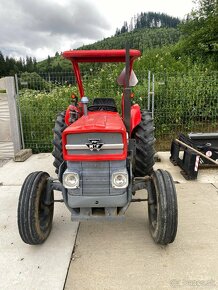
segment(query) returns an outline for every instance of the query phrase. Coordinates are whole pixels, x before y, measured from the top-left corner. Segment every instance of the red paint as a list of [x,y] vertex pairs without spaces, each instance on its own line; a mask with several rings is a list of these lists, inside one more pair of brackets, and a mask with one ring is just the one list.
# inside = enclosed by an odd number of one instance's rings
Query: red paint
[[[63,52],[63,56],[73,62],[78,62],[76,63],[83,62],[125,62],[126,50],[124,49],[120,49],[122,50],[72,50]],[[141,52],[138,50],[130,49],[129,53],[130,55],[131,62],[135,59],[141,56]]]
[[140,106],[137,104],[133,104],[135,105],[131,106],[131,132],[132,132],[137,125],[141,122],[141,113]]
[[70,111],[75,111],[79,114],[77,115],[80,115],[79,111],[77,107],[73,105],[69,105],[66,111],[65,116],[65,122],[68,127],[71,123],[69,122],[70,116]]
[[[63,156],[64,160],[73,161],[94,161],[117,160],[125,160],[127,156],[127,144],[126,129],[124,124],[121,118],[118,113],[101,111],[102,112],[89,112],[87,116],[83,116],[64,130],[62,137],[63,148]],[[111,133],[118,133],[122,134],[122,139],[124,147],[122,154],[111,154],[97,155],[99,154],[93,155],[85,154],[79,155],[73,156],[75,155],[68,155],[65,148],[66,142],[66,136],[69,134],[76,134],[80,133],[82,134],[89,133],[93,132]]]
[[[73,66],[74,71],[78,85],[79,90],[81,99],[84,95],[84,90],[82,82],[82,80],[78,63],[89,62],[125,62],[126,50],[122,49],[123,50],[75,50],[67,51],[63,52],[63,56],[67,59],[71,61]],[[130,57],[130,75],[132,69],[134,60],[140,56],[141,56],[141,51],[137,50],[130,49],[129,53]]]
[[[126,129],[122,119],[118,113],[101,111],[103,112],[89,112],[87,116],[83,116],[83,107],[80,102],[76,108],[74,105],[69,106],[66,112],[65,122],[69,127],[65,129],[62,136],[63,144],[63,154],[64,160],[77,161],[93,161],[116,160],[125,160],[127,156],[127,138]],[[77,134],[79,133],[84,134],[90,132],[101,132],[105,133],[110,132],[116,132],[122,134],[122,138],[124,146],[123,154],[115,154],[93,155],[85,154],[73,156],[74,155],[68,155],[65,147],[67,134]],[[73,66],[74,71],[78,85],[81,99],[84,95],[84,90],[78,63],[89,62],[125,62],[126,50],[79,50],[77,51],[67,51],[63,53],[63,56],[71,61]],[[133,105],[131,108],[131,131],[141,122],[141,116],[139,105]],[[137,50],[130,50],[130,70],[129,75],[131,75],[134,60],[142,54]],[[72,109],[77,111],[79,115],[79,119],[74,123],[70,125],[69,123],[70,111]],[[124,96],[122,96],[122,116],[123,118],[124,106]]]
[[[140,106],[137,104],[135,104],[131,106],[130,116],[131,116],[130,127],[131,133],[137,125],[141,122],[141,113]],[[124,119],[124,94],[122,94],[121,104],[122,116],[123,121]],[[131,98],[135,97],[134,96],[132,93]]]
[[84,95],[84,90],[82,82],[82,80],[79,67],[78,62],[72,61],[72,63],[74,71],[78,86],[80,94],[81,99]]

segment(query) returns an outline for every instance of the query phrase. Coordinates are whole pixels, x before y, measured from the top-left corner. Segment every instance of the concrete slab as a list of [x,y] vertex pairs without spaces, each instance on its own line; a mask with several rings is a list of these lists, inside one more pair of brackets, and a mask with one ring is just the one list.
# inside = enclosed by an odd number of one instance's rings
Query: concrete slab
[[0,167],[1,167],[6,164],[6,163],[10,161],[10,159],[0,159]]
[[[218,287],[218,268],[216,260],[218,252],[218,228],[216,223],[218,216],[218,182],[217,169],[208,174],[208,170],[199,172],[199,177],[197,181],[191,182],[184,179],[180,172],[180,168],[171,164],[168,159],[169,153],[159,153],[163,162],[155,164],[155,168],[162,168],[170,171],[175,181],[180,182],[177,185],[179,205],[179,229],[177,239],[172,245],[165,247],[156,246],[153,242],[148,231],[147,208],[146,203],[132,204],[127,214],[127,219],[123,222],[100,223],[92,222],[82,223],[80,229],[75,252],[73,256],[65,289],[137,289],[167,289],[181,287],[188,289],[201,285],[201,289],[213,289]],[[16,163],[12,160],[0,168],[0,278],[0,289],[35,289],[63,289],[64,284],[74,245],[78,224],[70,222],[70,214],[64,205],[56,204],[53,228],[50,237],[42,246],[29,246],[23,243],[19,237],[16,220],[18,196],[22,184],[26,176],[32,171],[43,170],[54,176],[53,159],[50,153],[32,155],[25,163]],[[213,184],[200,184],[199,182],[213,182]],[[144,194],[143,190],[138,195]]]
[[24,162],[19,163],[12,160],[11,160],[6,164],[2,167],[0,169],[0,184],[2,181],[3,185],[21,185],[28,174],[34,171],[41,170],[47,171],[50,175],[55,176],[56,176],[55,173],[53,165],[53,156],[49,153],[39,153],[41,154],[37,154],[33,155]]
[[[65,290],[73,289],[75,290],[122,289],[141,289],[169,289],[173,288],[190,289],[196,288],[205,289],[218,289],[218,262],[217,258],[218,254],[218,194],[216,188],[210,184],[201,184],[193,182],[189,182],[176,185],[178,194],[179,214],[179,224],[177,237],[174,243],[165,247],[156,245],[150,236],[148,228],[147,207],[146,203],[137,203],[131,204],[124,222],[86,222],[80,223],[73,260],[69,269]],[[145,190],[137,193],[138,196],[145,195]]]
[[[161,161],[162,162],[157,162],[154,167],[156,169],[161,168],[167,170],[172,174],[174,181],[176,181],[180,183],[185,183],[190,182],[184,178],[180,172],[181,172],[181,168],[179,166],[175,166],[169,161],[170,153],[171,152],[158,152],[158,156],[160,157]],[[214,169],[208,168],[200,168],[198,174],[197,180],[191,182],[200,183],[217,183],[218,185],[218,168],[212,168]]]
[[[5,186],[0,186],[0,274],[0,289],[6,290],[32,289],[36,290],[63,289],[71,255],[73,250],[78,226],[78,223],[71,222],[70,218],[70,214],[67,208],[62,204],[55,204],[55,211],[52,231],[49,237],[45,243],[39,246],[31,246],[24,244],[19,235],[17,225],[17,207],[19,194],[22,182],[29,173],[36,170],[45,170],[51,174],[53,173],[51,154],[39,154],[33,156],[23,163],[16,163],[12,160],[0,168],[0,179]],[[61,197],[59,193],[55,193],[57,198]]]

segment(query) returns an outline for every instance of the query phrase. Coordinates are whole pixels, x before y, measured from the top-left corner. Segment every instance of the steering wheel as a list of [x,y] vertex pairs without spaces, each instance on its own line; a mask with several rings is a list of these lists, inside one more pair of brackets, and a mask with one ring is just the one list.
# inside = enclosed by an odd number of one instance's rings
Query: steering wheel
[[108,111],[117,112],[117,108],[115,106],[100,104],[98,105],[92,105],[88,107],[88,111],[92,111],[90,112],[97,111]]

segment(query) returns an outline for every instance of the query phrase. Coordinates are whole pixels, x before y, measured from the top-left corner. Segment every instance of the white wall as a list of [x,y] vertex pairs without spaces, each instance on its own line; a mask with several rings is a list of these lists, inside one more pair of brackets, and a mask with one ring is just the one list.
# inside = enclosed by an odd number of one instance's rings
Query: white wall
[[6,90],[6,93],[0,93],[0,159],[13,158],[16,153],[21,149],[20,133],[19,128],[17,109],[16,102],[15,82],[13,77],[7,77],[0,79],[0,90]]

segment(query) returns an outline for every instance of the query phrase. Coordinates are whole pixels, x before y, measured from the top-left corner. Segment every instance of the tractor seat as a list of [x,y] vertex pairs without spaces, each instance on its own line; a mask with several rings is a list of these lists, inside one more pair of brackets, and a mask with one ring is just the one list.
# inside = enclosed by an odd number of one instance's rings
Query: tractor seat
[[117,109],[115,101],[113,98],[95,98],[93,101],[93,105],[89,106],[88,107],[88,111],[106,111],[117,112]]

